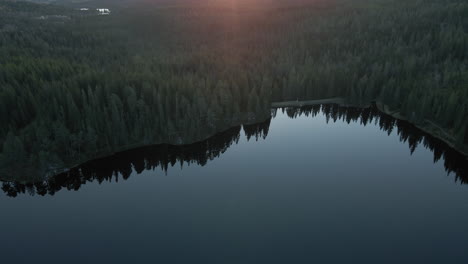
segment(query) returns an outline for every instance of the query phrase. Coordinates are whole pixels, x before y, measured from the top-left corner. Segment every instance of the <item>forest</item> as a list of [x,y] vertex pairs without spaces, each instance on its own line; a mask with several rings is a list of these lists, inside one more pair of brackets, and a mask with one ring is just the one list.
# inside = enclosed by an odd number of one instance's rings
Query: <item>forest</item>
[[50,176],[90,160],[137,147],[161,144],[184,145],[201,141],[230,128],[262,122],[271,118],[271,102],[342,97],[352,106],[366,106],[376,102],[383,110],[430,132],[461,152],[468,153],[468,2],[461,0],[301,0],[285,1],[263,0],[223,1],[214,0],[165,2],[138,1],[111,6],[112,14],[103,17],[94,11],[84,12],[69,4],[40,4],[20,1],[0,0],[0,123],[0,179],[7,179],[14,175],[19,182],[42,181],[44,176]]

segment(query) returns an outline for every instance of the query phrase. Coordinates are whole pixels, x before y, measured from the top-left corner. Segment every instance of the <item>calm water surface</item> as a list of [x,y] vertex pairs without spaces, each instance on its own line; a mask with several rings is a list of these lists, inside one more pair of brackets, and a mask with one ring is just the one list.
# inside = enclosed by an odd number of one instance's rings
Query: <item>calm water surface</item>
[[0,194],[1,222],[2,229],[0,239],[1,263],[468,263],[468,188],[452,173],[447,173],[442,159],[435,163],[433,152],[421,144],[412,153],[395,129],[389,134],[373,121],[365,126],[359,121],[348,123],[342,120],[327,123],[325,115],[320,113],[313,117],[304,115],[291,118],[281,111],[264,127],[257,141],[254,134],[248,141],[243,130],[234,131],[232,142],[205,162],[197,162],[169,165],[166,172],[161,165],[150,171],[134,163],[127,175],[119,175],[117,182],[114,177],[89,180],[76,185],[77,191],[60,188],[52,195],[32,195],[21,193],[11,198],[5,193]]

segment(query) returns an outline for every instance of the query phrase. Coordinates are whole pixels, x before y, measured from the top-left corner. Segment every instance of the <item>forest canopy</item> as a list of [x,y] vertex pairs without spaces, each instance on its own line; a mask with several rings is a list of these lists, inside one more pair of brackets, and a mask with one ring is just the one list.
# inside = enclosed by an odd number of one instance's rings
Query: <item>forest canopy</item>
[[18,1],[0,0],[0,123],[0,178],[14,174],[25,181],[33,177],[42,177],[91,159],[134,147],[164,143],[181,145],[196,142],[234,126],[259,122],[269,119],[271,102],[342,97],[348,104],[364,106],[377,101],[382,108],[434,133],[464,153],[468,153],[468,3],[463,0],[314,0],[276,1],[272,0],[216,1],[121,1],[106,3],[112,12],[105,16],[96,12],[93,2],[84,2],[89,10],[80,10],[81,4],[60,1],[55,4],[41,4]]

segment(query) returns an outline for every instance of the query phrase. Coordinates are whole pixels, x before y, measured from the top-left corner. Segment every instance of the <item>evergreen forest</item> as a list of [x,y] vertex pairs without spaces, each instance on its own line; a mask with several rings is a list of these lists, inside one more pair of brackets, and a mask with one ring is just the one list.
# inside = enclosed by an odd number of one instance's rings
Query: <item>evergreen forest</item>
[[[0,0],[0,144],[0,179],[11,179],[12,175],[20,182],[42,182],[43,176],[51,176],[90,160],[133,148],[161,144],[173,144],[174,160],[186,158],[180,146],[203,141],[220,132],[226,131],[222,143],[212,152],[216,155],[234,141],[242,125],[249,136],[267,135],[263,126],[254,125],[271,119],[273,102],[342,98],[347,106],[364,107],[375,104],[381,111],[408,122],[436,137],[462,153],[468,154],[468,2],[464,0],[238,0],[117,1],[105,2],[111,11],[109,15],[99,15],[91,1],[89,10],[79,9],[85,4],[63,1],[48,3]],[[78,183],[65,181],[55,186],[40,187],[40,194],[52,193],[61,187],[74,188]],[[24,192],[24,185],[9,185],[3,188],[8,193]],[[198,160],[208,153],[202,148]]]

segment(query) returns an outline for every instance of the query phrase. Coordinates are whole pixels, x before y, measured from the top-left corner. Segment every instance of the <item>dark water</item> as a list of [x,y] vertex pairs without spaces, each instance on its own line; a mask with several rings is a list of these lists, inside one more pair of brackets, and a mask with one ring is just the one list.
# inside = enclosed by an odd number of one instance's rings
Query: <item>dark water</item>
[[200,143],[181,147],[162,145],[126,152],[110,158],[88,163],[81,168],[40,183],[24,185],[12,182],[3,183],[0,205],[1,210],[0,263],[468,263],[468,197],[466,160],[437,140],[425,135],[410,125],[378,114],[373,110],[356,110],[326,106],[323,112],[319,108],[279,110],[274,118],[261,124],[233,128]]

